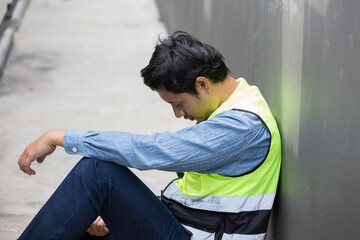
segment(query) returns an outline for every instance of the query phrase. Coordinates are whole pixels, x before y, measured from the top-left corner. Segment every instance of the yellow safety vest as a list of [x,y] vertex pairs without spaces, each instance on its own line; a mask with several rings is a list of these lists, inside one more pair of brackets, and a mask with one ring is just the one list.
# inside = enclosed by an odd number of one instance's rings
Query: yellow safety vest
[[162,200],[169,209],[192,235],[192,239],[233,239],[256,240],[264,239],[272,207],[275,197],[279,176],[281,160],[281,141],[276,122],[265,100],[256,86],[251,86],[243,79],[238,79],[239,85],[231,96],[213,112],[209,119],[226,110],[236,110],[249,112],[258,116],[269,130],[271,138],[268,153],[262,163],[254,170],[239,176],[224,176],[216,174],[203,174],[192,172],[186,172],[183,178],[175,180],[163,191]]

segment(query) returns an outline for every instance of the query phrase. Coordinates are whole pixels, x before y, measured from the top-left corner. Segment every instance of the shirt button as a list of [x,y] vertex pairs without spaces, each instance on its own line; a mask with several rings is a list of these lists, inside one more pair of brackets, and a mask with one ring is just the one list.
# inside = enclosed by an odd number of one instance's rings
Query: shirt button
[[72,150],[75,154],[77,152],[77,148],[75,147],[73,147]]

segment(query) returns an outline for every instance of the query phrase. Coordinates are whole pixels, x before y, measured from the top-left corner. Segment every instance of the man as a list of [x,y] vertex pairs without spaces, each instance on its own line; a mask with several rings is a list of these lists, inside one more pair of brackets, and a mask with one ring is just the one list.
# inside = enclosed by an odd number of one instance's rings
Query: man
[[[248,85],[244,79],[236,80],[230,76],[221,54],[214,48],[197,40],[185,32],[175,32],[166,39],[161,40],[156,47],[148,66],[141,71],[145,84],[158,93],[163,100],[171,104],[176,117],[195,120],[199,123],[174,133],[165,132],[148,135],[141,135],[122,132],[101,132],[66,130],[51,130],[29,145],[20,157],[18,162],[21,170],[30,175],[35,173],[30,167],[31,163],[36,160],[40,163],[59,146],[63,146],[67,153],[85,156],[74,168],[26,229],[20,239],[79,239],[87,229],[90,234],[105,235],[110,231],[112,236],[116,239],[264,239],[271,210],[275,196],[280,169],[281,149],[280,138],[276,123],[266,103],[257,87]],[[135,176],[125,167],[132,167],[143,170],[154,169],[186,173],[182,177],[171,182],[162,193],[161,201]]]

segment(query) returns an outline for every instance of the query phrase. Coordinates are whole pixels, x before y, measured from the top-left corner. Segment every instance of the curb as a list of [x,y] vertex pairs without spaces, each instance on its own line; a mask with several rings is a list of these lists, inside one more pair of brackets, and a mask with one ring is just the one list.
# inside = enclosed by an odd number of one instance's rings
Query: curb
[[18,30],[20,26],[22,18],[29,4],[30,0],[17,0],[15,3],[15,7],[10,8],[6,14],[4,21],[5,26],[8,27],[15,28],[13,29]]
[[15,6],[11,6],[6,13],[0,27],[0,81],[2,76],[2,75],[13,43],[13,36],[15,31],[19,29],[21,22],[23,16],[29,4],[30,0],[16,0],[12,2],[16,5]]
[[13,41],[14,29],[12,28],[8,28],[7,26],[3,32],[0,41],[0,78],[2,77],[3,71],[6,65],[7,59],[11,49]]

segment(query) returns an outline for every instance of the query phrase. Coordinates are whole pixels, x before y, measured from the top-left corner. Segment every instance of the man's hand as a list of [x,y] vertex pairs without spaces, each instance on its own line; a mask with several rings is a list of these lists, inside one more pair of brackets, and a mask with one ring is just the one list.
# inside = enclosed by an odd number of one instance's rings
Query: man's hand
[[105,236],[109,234],[110,233],[109,229],[105,226],[105,222],[103,220],[99,215],[97,218],[90,226],[87,230],[88,233],[93,236]]
[[29,167],[35,160],[40,163],[44,162],[45,157],[49,155],[54,152],[57,146],[63,146],[63,138],[65,131],[63,130],[53,130],[46,133],[36,140],[28,145],[24,151],[21,155],[18,161],[19,166],[21,170],[30,175],[34,175],[37,173]]

